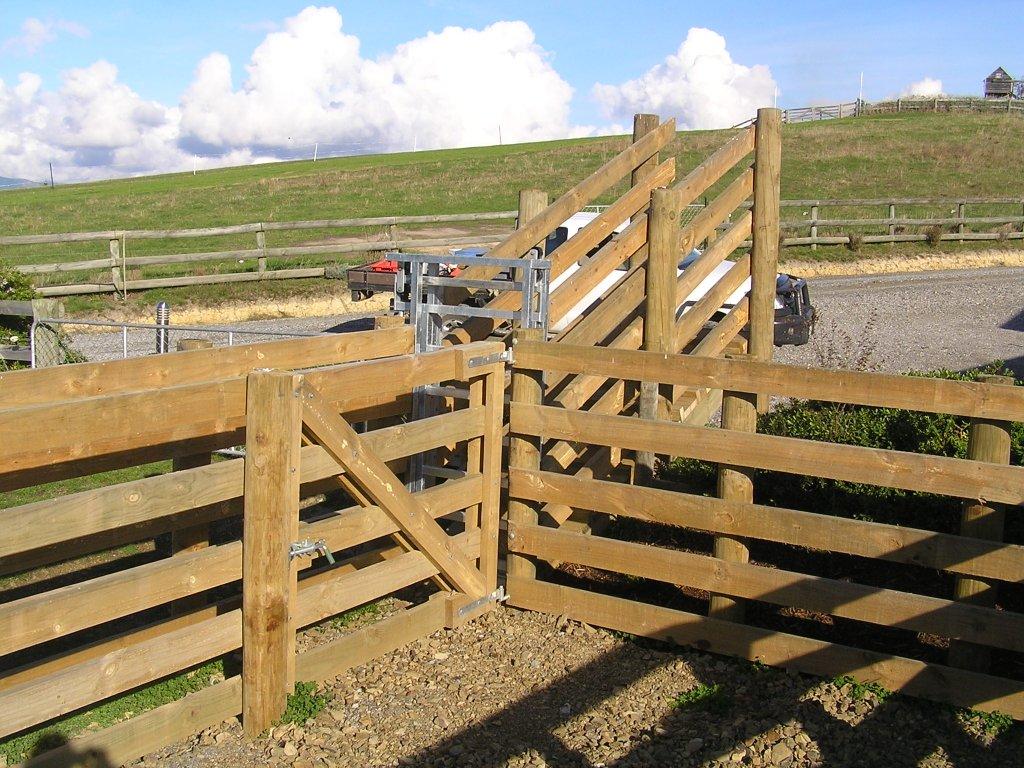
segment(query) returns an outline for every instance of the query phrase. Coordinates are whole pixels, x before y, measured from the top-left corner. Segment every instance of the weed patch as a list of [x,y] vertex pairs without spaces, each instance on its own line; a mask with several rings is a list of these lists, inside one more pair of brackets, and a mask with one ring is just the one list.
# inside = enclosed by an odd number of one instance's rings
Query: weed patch
[[293,723],[300,725],[315,717],[324,710],[331,700],[330,695],[318,692],[317,683],[309,681],[300,681],[295,684],[294,692],[288,696],[285,710],[279,721],[279,724]]
[[670,706],[675,709],[697,709],[718,714],[723,714],[729,711],[733,704],[732,699],[722,686],[716,683],[711,685],[700,684],[674,697],[670,702]]

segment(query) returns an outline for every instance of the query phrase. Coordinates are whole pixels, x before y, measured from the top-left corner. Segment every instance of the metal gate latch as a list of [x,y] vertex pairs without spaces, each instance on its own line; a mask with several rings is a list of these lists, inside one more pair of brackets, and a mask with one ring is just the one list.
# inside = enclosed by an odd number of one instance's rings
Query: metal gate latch
[[320,555],[324,556],[331,565],[335,564],[335,560],[324,539],[320,539],[313,541],[305,539],[300,541],[291,543],[289,547],[289,561],[299,557],[312,557],[319,553]]
[[470,602],[463,606],[458,611],[458,615],[461,617],[466,615],[486,604],[492,602],[502,603],[508,599],[503,586],[499,586],[497,589],[490,593]]

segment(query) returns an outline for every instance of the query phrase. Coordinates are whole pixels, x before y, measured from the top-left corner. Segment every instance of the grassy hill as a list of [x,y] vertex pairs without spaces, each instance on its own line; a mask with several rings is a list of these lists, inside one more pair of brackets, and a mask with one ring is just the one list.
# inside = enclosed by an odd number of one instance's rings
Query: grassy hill
[[[537,186],[556,197],[627,145],[627,136],[515,145],[280,163],[157,176],[0,193],[0,234],[42,233],[80,230],[207,226],[258,221],[515,209],[518,189]],[[1024,155],[1024,121],[1013,115],[947,114],[889,114],[784,126],[782,197],[998,196],[1024,195],[1017,159]],[[728,139],[729,131],[680,132],[669,151],[677,157],[681,176]],[[37,261],[100,256],[101,243],[35,250],[0,248],[0,257]],[[288,234],[308,241],[321,235],[310,233],[274,233],[274,244],[288,244]],[[224,238],[214,243],[189,243],[190,251],[230,246]],[[134,245],[135,254],[154,248],[166,253],[168,245],[151,242]],[[622,185],[605,197],[610,200],[621,191]]]

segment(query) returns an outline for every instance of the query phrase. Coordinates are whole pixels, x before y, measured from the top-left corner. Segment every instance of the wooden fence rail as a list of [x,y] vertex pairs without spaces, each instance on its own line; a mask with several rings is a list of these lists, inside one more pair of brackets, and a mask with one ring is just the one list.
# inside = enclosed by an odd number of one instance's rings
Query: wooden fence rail
[[[510,600],[521,607],[558,613],[640,635],[658,637],[817,674],[854,676],[894,689],[963,706],[1001,711],[1024,720],[1024,682],[985,669],[985,648],[1021,655],[1024,614],[1005,605],[995,609],[995,582],[1017,585],[1024,568],[1024,546],[1000,542],[1001,534],[966,521],[959,534],[900,526],[759,504],[722,481],[722,472],[739,470],[756,489],[758,469],[958,497],[981,518],[997,515],[994,507],[1024,504],[1024,467],[1009,465],[1009,441],[994,440],[965,460],[756,434],[723,417],[723,429],[709,429],[556,406],[545,382],[584,372],[621,381],[723,388],[731,393],[767,394],[958,415],[1008,433],[1010,422],[1024,420],[1024,388],[989,382],[958,382],[842,371],[819,371],[749,359],[718,359],[618,349],[605,349],[523,340],[516,347],[513,378],[537,381],[533,398],[515,390],[509,413],[511,440],[536,442],[537,454],[509,465],[509,550],[525,565],[509,577]],[[571,474],[545,464],[545,453],[562,440],[616,450],[644,451],[712,462],[719,464],[718,498],[659,488],[643,488]],[[744,604],[754,602],[950,639],[947,665],[856,648],[746,624]],[[923,574],[903,581],[889,568],[886,585],[798,572],[800,557],[751,564],[748,543],[760,540],[949,572],[981,588],[938,597],[943,580],[926,587]],[[714,552],[682,551],[538,525],[537,511],[557,505],[713,534]],[[542,563],[567,563],[696,589],[711,595],[709,617],[550,583],[558,578]],[[979,590],[987,595],[984,604],[973,597]]]

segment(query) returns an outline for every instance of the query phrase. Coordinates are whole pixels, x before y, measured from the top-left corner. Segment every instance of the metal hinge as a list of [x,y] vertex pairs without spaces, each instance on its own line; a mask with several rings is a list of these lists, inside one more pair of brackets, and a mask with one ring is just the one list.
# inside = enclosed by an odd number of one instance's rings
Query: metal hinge
[[500,353],[495,353],[490,355],[473,357],[468,360],[467,366],[470,368],[485,366],[501,362],[510,364],[513,362],[512,351],[508,349]]
[[331,552],[326,545],[325,540],[321,539],[313,541],[306,539],[289,544],[289,561],[299,557],[312,557],[319,554],[325,557],[330,564],[335,564],[335,560]]
[[460,617],[464,616],[490,602],[503,602],[508,599],[503,586],[499,586],[496,590],[462,606],[457,612]]

